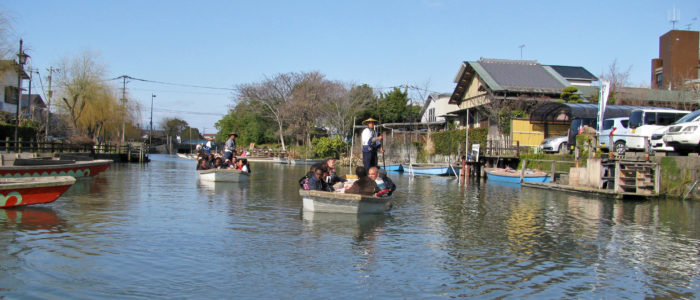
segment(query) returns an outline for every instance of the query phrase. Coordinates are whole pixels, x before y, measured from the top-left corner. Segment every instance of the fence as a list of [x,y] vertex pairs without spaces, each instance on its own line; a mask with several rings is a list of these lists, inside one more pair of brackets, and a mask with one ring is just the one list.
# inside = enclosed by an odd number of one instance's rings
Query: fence
[[27,152],[36,153],[73,153],[77,152],[81,153],[102,154],[127,154],[129,161],[132,154],[139,154],[139,160],[141,160],[147,152],[146,145],[142,143],[135,145],[129,143],[125,144],[108,144],[108,143],[96,145],[88,144],[73,144],[53,141],[49,142],[38,141],[34,140],[24,141],[20,139],[17,141],[10,140],[8,136],[4,142],[0,142],[0,152],[8,153],[12,152],[17,153]]

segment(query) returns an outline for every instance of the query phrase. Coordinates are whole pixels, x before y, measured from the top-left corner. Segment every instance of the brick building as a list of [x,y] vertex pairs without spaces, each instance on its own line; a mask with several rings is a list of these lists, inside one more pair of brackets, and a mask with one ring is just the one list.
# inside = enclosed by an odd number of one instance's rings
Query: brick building
[[659,58],[652,59],[651,64],[651,85],[652,89],[675,89],[685,83],[699,78],[700,66],[700,55],[699,51],[700,43],[698,31],[675,30],[671,30],[659,38]]

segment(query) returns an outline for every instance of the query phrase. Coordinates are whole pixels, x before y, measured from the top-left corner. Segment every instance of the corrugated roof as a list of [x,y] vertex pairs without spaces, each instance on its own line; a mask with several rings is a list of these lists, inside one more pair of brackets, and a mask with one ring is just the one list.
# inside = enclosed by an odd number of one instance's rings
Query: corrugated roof
[[596,81],[599,79],[584,68],[579,66],[570,66],[552,65],[548,65],[563,77],[568,80],[573,79],[580,79],[587,80]]
[[[535,61],[509,60],[502,60],[482,59],[479,61],[470,63],[481,77],[489,86],[494,91],[502,90],[513,91],[559,93],[566,85],[562,83],[561,78],[556,78],[556,75],[548,71]],[[479,72],[483,69],[486,73]],[[492,85],[489,81],[496,83]]]

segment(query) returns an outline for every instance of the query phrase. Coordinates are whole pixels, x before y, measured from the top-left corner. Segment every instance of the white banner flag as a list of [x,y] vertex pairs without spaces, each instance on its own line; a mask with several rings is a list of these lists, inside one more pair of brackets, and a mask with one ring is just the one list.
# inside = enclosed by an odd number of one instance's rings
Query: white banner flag
[[597,134],[599,134],[603,130],[603,126],[604,114],[606,108],[607,100],[609,95],[609,91],[610,81],[601,81],[600,93],[599,96],[598,115],[597,125],[598,123]]

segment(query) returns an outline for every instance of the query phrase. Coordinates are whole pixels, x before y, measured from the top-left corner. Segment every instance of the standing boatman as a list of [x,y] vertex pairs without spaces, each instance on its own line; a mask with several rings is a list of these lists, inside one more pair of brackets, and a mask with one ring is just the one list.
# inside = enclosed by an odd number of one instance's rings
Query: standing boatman
[[375,126],[378,121],[372,118],[368,118],[361,123],[368,125],[362,132],[361,137],[362,144],[363,164],[366,170],[373,166],[378,166],[378,158],[377,151],[381,149],[384,153],[384,149],[382,145],[383,136],[378,136],[375,130]]
[[235,139],[236,139],[238,135],[234,133],[229,133],[229,137],[224,146],[224,152],[223,156],[224,160],[232,160],[235,151],[236,145]]

